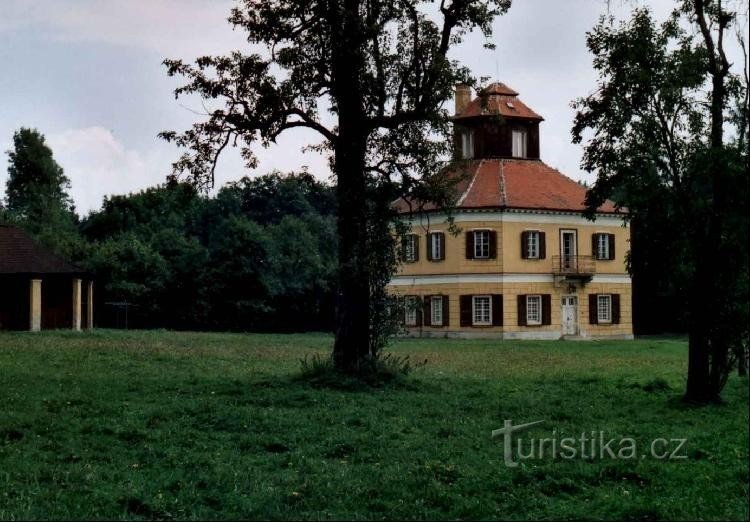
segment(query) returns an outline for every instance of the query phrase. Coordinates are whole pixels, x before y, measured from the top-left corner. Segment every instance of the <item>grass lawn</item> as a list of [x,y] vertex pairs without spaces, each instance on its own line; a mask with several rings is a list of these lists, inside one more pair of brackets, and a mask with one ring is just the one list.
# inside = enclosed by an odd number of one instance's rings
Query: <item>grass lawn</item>
[[[301,356],[328,351],[332,339],[324,335],[253,335],[99,331],[92,333],[0,333],[0,519],[99,518],[252,518],[563,519],[748,519],[748,380],[732,376],[725,390],[726,405],[694,409],[680,404],[687,359],[686,342],[679,340],[564,342],[404,340],[391,351],[429,362],[402,386],[370,391],[318,389],[296,379]],[[632,437],[644,455],[654,438],[687,438],[680,460],[555,458],[527,459],[514,468],[504,466],[502,439],[489,436],[508,418],[516,424],[545,420],[522,434],[521,438],[568,437],[603,430],[607,438]]]

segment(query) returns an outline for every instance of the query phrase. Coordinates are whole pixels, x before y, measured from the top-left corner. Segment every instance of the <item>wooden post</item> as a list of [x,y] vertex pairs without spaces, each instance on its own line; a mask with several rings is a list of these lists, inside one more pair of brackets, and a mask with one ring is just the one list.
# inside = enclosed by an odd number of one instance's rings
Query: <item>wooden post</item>
[[41,331],[42,295],[42,279],[30,279],[29,312],[29,331]]
[[72,329],[75,331],[81,331],[81,307],[82,290],[81,279],[74,278],[72,282]]
[[93,294],[93,290],[94,286],[93,281],[88,281],[87,296],[86,321],[86,328],[90,330],[94,328],[94,313]]

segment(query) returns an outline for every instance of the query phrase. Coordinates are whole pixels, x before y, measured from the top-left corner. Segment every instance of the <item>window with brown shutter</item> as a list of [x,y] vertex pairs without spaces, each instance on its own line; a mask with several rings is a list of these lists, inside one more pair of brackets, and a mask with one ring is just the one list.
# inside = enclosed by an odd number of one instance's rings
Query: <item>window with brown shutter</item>
[[449,311],[449,300],[450,302],[449,296],[445,295],[444,297],[443,295],[443,326],[445,327],[449,326],[449,316],[450,318]]
[[419,261],[419,236],[415,234],[412,234],[414,251],[413,260],[415,262]]
[[474,231],[468,231],[465,235],[465,249],[466,259],[474,259]]
[[526,317],[527,317],[526,310],[526,297],[525,293],[524,295],[517,295],[517,316],[519,326],[526,326],[527,322]]
[[551,294],[542,294],[542,325],[551,325]]
[[544,232],[539,232],[539,259],[546,259],[546,233]]
[[493,294],[492,297],[492,326],[503,326],[503,298],[501,294]]
[[472,326],[472,295],[460,295],[460,326]]
[[608,259],[610,260],[614,260],[615,258],[615,235],[613,234],[608,234],[609,251],[609,255]]
[[598,294],[589,294],[589,324],[598,324]]
[[528,259],[528,252],[529,232],[524,230],[521,234],[521,259]]

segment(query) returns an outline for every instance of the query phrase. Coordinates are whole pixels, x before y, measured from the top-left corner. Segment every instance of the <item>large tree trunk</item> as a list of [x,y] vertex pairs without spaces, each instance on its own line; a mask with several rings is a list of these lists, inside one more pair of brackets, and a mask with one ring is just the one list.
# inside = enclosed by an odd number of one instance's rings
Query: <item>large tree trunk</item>
[[[368,267],[367,234],[366,182],[364,168],[366,140],[360,137],[353,140],[341,140],[336,152],[338,219],[337,223],[339,243],[338,278],[338,285],[336,311],[336,335],[333,354],[335,367],[348,373],[357,373],[361,368],[361,363],[367,358],[370,343],[369,334],[370,279]],[[362,129],[351,129],[355,133],[360,134]]]
[[343,5],[333,1],[329,13],[331,27],[341,27],[341,31],[333,38],[332,61],[333,94],[338,115],[338,137],[335,147],[334,169],[337,179],[338,217],[337,221],[339,248],[335,338],[333,356],[335,367],[345,372],[355,374],[362,370],[362,363],[367,360],[370,346],[370,279],[367,246],[367,224],[368,216],[367,201],[366,158],[369,130],[365,122],[364,97],[361,82],[365,67],[362,54],[364,30],[361,26],[359,0],[344,0]]

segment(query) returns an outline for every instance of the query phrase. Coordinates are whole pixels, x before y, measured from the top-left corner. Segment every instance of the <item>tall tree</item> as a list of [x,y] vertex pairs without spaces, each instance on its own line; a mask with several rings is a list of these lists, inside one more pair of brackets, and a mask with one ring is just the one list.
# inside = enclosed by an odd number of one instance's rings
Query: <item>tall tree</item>
[[71,244],[77,235],[75,227],[76,217],[72,201],[67,192],[71,183],[55,160],[51,149],[46,143],[44,136],[35,129],[21,128],[13,135],[13,149],[8,151],[9,162],[6,188],[7,210],[12,220],[19,222],[40,240],[52,247],[67,254],[71,254]]
[[[197,185],[211,184],[217,157],[228,145],[240,144],[249,168],[255,166],[254,144],[267,146],[288,129],[303,127],[316,131],[324,141],[319,149],[328,152],[337,183],[338,283],[333,359],[338,369],[355,374],[366,370],[383,345],[377,327],[379,303],[394,266],[388,221],[392,218],[388,203],[403,188],[410,191],[439,170],[439,160],[450,152],[448,111],[442,108],[456,83],[469,81],[467,70],[448,58],[448,51],[475,27],[489,37],[493,18],[509,9],[510,0],[441,0],[437,9],[417,0],[240,0],[230,15],[230,24],[246,31],[248,41],[258,53],[199,58],[193,66],[178,60],[166,60],[169,75],[184,75],[189,82],[176,90],[176,95],[193,94],[224,104],[184,133],[163,132],[164,138],[190,150],[175,163],[175,174],[185,174]],[[329,126],[320,115],[320,107],[327,107],[333,121]]]
[[704,403],[718,400],[731,366],[733,347],[747,335],[747,292],[737,282],[747,270],[748,246],[741,238],[749,233],[743,208],[747,199],[746,149],[725,142],[723,125],[728,118],[727,104],[730,84],[741,90],[733,76],[723,48],[724,34],[735,18],[718,0],[683,0],[665,23],[658,27],[647,9],[637,9],[630,20],[615,28],[611,19],[603,19],[588,36],[587,44],[594,56],[594,65],[601,77],[595,93],[576,102],[577,113],[573,130],[574,141],[581,142],[587,129],[594,131],[585,148],[583,167],[599,175],[588,195],[589,208],[596,208],[603,198],[618,192],[621,204],[628,207],[634,220],[649,218],[658,204],[673,228],[667,250],[677,258],[673,265],[683,273],[689,320],[689,368],[685,399]]

